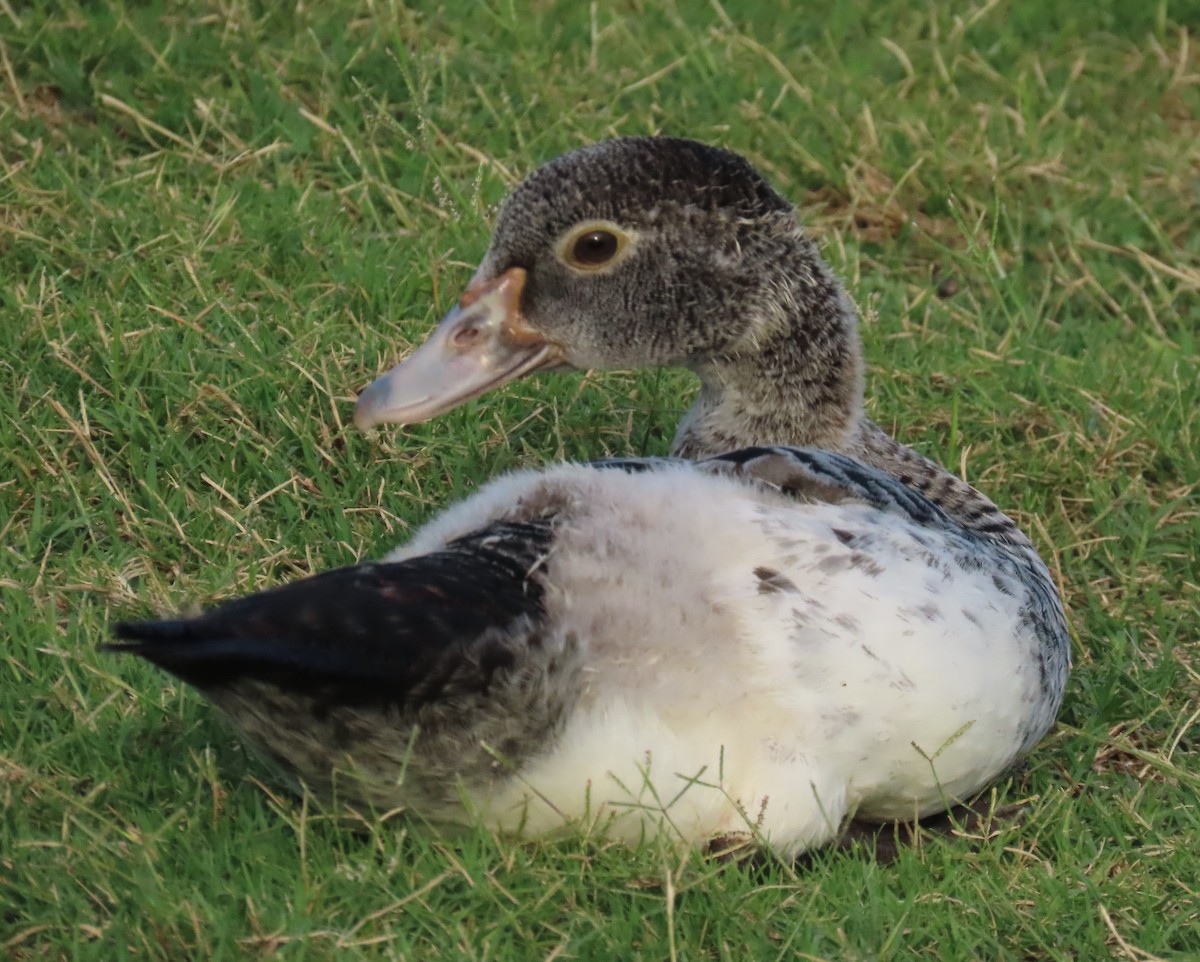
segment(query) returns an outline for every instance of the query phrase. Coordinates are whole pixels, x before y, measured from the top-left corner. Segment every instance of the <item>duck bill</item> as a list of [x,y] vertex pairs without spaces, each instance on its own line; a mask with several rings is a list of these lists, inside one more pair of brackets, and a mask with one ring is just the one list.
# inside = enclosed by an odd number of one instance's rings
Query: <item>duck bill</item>
[[489,281],[472,280],[456,307],[447,314],[426,341],[406,359],[371,383],[360,395],[354,415],[355,426],[363,430],[385,423],[408,424],[431,419],[495,388],[540,369],[563,364],[562,352],[528,325],[520,312],[521,296],[526,277],[525,269],[513,268]]

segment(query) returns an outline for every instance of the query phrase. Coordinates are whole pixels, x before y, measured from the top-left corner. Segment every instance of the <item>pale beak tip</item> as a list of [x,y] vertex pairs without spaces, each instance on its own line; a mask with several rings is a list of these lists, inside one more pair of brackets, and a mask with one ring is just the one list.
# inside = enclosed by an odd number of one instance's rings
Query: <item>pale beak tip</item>
[[365,432],[381,423],[380,412],[385,409],[390,393],[390,386],[386,379],[382,377],[367,386],[360,395],[356,404],[353,419],[354,427]]

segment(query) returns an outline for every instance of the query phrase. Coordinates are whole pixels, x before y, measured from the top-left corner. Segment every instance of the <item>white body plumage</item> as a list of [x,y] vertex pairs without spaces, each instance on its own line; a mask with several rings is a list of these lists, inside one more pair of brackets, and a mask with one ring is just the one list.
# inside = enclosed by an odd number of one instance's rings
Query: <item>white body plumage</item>
[[[544,633],[559,640],[547,647],[578,659],[582,690],[561,731],[524,764],[469,801],[475,816],[498,828],[542,835],[567,821],[605,821],[609,831],[627,839],[660,827],[688,843],[755,829],[777,850],[792,853],[833,838],[847,817],[904,818],[933,812],[986,786],[1045,733],[1062,692],[1048,691],[1037,669],[1042,642],[1024,611],[1030,603],[1019,581],[992,564],[959,565],[964,550],[984,551],[951,530],[930,529],[903,515],[856,501],[802,503],[771,488],[681,463],[636,474],[569,465],[502,478],[448,511],[386,560],[413,558],[492,522],[554,511],[558,520],[546,570]],[[427,813],[458,822],[464,812]]]

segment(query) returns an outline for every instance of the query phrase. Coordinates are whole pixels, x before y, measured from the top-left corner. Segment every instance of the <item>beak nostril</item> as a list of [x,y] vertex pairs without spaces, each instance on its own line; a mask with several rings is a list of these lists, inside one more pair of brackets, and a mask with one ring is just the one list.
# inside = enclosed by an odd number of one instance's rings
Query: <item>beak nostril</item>
[[478,339],[481,333],[480,329],[477,325],[471,324],[461,328],[453,334],[452,340],[455,346],[464,349],[471,347]]

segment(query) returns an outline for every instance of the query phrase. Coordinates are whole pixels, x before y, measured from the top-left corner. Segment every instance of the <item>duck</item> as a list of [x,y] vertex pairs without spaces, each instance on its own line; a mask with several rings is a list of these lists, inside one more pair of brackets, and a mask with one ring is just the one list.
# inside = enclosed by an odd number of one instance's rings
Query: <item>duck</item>
[[862,414],[863,371],[854,308],[784,199],[741,156],[697,142],[658,137],[611,140],[573,151],[534,171],[501,209],[491,245],[462,296],[424,345],[361,393],[354,418],[360,428],[428,419],[517,378],[547,369],[682,365],[700,375],[700,397],[679,428],[672,455],[562,464],[504,475],[447,509],[384,559],[326,572],[221,605],[196,617],[118,623],[109,650],[140,656],[198,689],[283,776],[319,797],[414,813],[435,827],[474,825],[525,837],[550,836],[581,825],[634,845],[650,836],[700,848],[718,840],[749,838],[788,859],[838,838],[850,822],[918,818],[977,795],[1033,749],[1055,722],[1069,671],[1069,642],[1062,604],[1045,564],[1020,529],[977,490],[888,436]]
[[973,795],[1034,746],[1053,722],[1062,665],[1055,652],[1061,626],[1053,596],[1032,589],[1028,560],[1013,552],[989,553],[986,540],[889,475],[843,455],[809,449],[759,446],[707,459],[623,459],[522,471],[496,480],[442,514],[382,561],[336,569],[221,605],[197,617],[117,624],[114,650],[139,655],[201,691],[280,773],[318,797],[413,813],[436,828],[474,825],[533,838],[581,827],[633,844],[652,836],[703,849],[714,840],[754,839],[786,859],[835,839],[849,818],[883,821],[915,817]]

